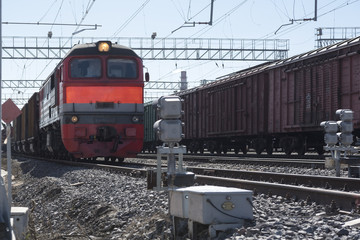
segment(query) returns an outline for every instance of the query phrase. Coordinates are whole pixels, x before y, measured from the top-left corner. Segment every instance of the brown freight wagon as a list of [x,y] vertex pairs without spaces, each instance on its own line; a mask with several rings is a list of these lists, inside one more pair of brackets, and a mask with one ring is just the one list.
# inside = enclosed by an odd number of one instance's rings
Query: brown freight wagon
[[320,126],[320,121],[331,120],[336,120],[335,111],[339,109],[351,109],[355,112],[354,117],[355,136],[360,137],[360,37],[337,44],[319,49],[284,60],[264,64],[228,75],[215,82],[197,88],[184,91],[178,94],[184,99],[184,106],[185,138],[183,142],[191,152],[203,151],[206,149],[212,152],[242,151],[246,154],[248,147],[252,148],[259,154],[265,150],[269,155],[276,149],[283,150],[287,155],[295,151],[299,154],[303,154],[310,149],[323,154],[323,130]]
[[39,96],[38,92],[35,92],[30,98],[28,102],[28,112],[26,118],[27,118],[27,122],[28,134],[26,141],[27,147],[28,152],[34,153],[39,151],[38,147],[39,126]]
[[20,114],[22,115],[21,120],[21,137],[20,141],[21,151],[23,152],[27,152],[26,144],[26,140],[28,136],[28,127],[27,129],[28,123],[27,119],[28,109],[28,104],[25,104],[21,110],[22,113]]
[[15,152],[16,151],[20,152],[21,150],[21,125],[22,121],[21,120],[22,116],[21,114],[13,121],[12,136],[12,142],[11,140],[12,148]]
[[34,153],[36,150],[39,133],[39,113],[38,96],[37,92],[30,97],[29,101],[25,104],[21,110],[21,114],[14,121],[14,125],[13,132],[14,130],[13,149],[16,151],[28,153]]

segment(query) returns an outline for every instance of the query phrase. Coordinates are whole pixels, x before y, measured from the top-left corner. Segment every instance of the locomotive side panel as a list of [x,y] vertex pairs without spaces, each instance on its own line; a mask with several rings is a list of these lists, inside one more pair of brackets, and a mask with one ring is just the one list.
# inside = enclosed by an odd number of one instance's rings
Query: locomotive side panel
[[155,132],[153,128],[153,125],[157,119],[156,114],[156,109],[153,107],[151,101],[150,103],[146,103],[144,106],[144,143],[146,144],[150,144],[155,141],[156,141]]
[[58,83],[55,78],[55,74],[53,73],[49,78],[42,89],[41,89],[39,97],[40,113],[40,128],[44,128],[51,125],[52,124],[59,121],[58,111],[58,107],[56,104],[56,99],[58,98],[58,94],[57,89],[54,84],[58,84]]

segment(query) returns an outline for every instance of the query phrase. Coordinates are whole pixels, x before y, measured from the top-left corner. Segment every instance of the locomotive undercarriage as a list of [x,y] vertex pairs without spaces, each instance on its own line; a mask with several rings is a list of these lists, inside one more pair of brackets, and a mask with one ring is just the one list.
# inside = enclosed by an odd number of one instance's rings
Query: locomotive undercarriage
[[[13,143],[13,151],[16,152],[45,157],[56,159],[77,160],[73,155],[67,151],[63,143],[61,138],[61,134],[60,123],[56,121],[56,123],[41,129],[37,137],[26,140]],[[119,137],[115,134],[116,130],[109,127],[99,127],[96,135],[90,137],[87,143],[91,143],[93,141],[110,142],[108,141],[114,142],[113,149],[114,153],[116,150],[118,145],[122,143]],[[111,157],[104,157],[105,162],[110,160],[114,162],[117,160],[121,163],[125,158],[119,158],[109,156]],[[90,158],[86,158],[83,160],[90,160],[95,161],[98,157],[94,157]]]

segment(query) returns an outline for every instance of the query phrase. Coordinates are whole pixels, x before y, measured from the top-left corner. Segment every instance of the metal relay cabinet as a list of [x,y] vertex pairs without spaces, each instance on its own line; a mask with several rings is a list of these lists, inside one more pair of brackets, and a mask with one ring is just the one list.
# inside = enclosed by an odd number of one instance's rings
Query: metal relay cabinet
[[252,200],[252,191],[243,189],[215,186],[194,186],[190,187],[176,189],[170,193],[170,214],[177,217],[192,219],[190,220],[203,224],[214,224],[235,223],[241,220],[249,220],[253,219]]

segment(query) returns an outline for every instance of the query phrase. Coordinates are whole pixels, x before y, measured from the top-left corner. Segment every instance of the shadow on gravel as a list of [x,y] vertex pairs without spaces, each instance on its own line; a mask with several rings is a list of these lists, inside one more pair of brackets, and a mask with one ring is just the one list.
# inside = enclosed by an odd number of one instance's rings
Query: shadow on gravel
[[27,159],[23,158],[17,158],[17,160],[21,169],[24,175],[25,174],[29,174],[33,177],[35,178],[52,177],[61,177],[66,173],[73,171],[81,170],[86,168],[82,167],[68,166],[63,165],[52,162],[48,162],[44,161]]

